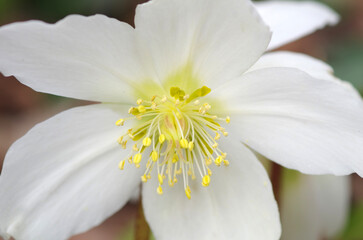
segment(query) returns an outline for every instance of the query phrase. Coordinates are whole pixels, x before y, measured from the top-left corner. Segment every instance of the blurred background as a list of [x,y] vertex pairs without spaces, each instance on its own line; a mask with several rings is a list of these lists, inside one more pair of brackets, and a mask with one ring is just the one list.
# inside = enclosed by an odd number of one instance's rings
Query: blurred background
[[[350,82],[363,94],[363,0],[321,0],[339,13],[342,18],[339,25],[324,29],[280,49],[305,53],[328,62],[335,70],[336,75],[340,78]],[[33,126],[37,123],[44,120],[61,111],[71,107],[88,104],[84,102],[38,93],[21,84],[13,78],[5,78],[0,73],[0,169],[7,150],[14,141],[23,135]],[[132,24],[136,5],[146,1],[142,0],[0,0],[0,25],[18,21],[37,19],[52,23],[70,14],[92,15],[98,12]],[[334,233],[335,237],[331,238],[323,233],[316,240],[331,239],[358,240],[363,238],[363,180],[359,177],[354,175],[349,177],[348,201],[349,205],[344,223],[340,225]],[[132,239],[133,231],[133,225],[137,208],[135,204],[129,203],[126,207],[98,227],[86,233],[73,237],[72,240],[103,240]],[[314,240],[303,236],[296,236],[293,240],[300,239]],[[281,188],[282,193],[288,186],[284,183]],[[306,208],[311,208],[310,202],[306,201]],[[285,171],[287,175],[291,175],[289,171]],[[284,181],[290,181],[288,177]]]

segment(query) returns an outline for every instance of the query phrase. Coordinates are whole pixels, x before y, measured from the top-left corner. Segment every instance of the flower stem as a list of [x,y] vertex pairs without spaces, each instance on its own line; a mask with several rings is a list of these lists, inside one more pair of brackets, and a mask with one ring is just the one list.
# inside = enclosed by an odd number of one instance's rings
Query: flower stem
[[143,210],[141,196],[138,204],[138,208],[136,218],[134,229],[134,240],[149,240],[150,238],[150,234],[151,232],[148,223],[146,222]]
[[271,179],[273,190],[275,197],[276,200],[279,205],[281,204],[280,202],[281,198],[282,178],[283,168],[278,164],[274,162],[272,162],[271,173]]

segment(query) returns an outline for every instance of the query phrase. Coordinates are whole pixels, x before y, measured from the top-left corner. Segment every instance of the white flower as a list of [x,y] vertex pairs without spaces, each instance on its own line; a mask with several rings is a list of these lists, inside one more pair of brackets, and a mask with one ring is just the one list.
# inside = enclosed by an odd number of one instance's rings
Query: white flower
[[[211,239],[278,239],[280,235],[279,216],[267,174],[251,152],[240,141],[269,158],[287,167],[314,174],[324,173],[347,174],[355,171],[362,174],[361,156],[363,108],[361,100],[352,87],[332,78],[330,68],[319,61],[299,54],[279,52],[261,56],[268,47],[271,34],[251,3],[245,0],[154,0],[136,8],[135,29],[124,23],[99,15],[88,17],[72,15],[53,25],[37,21],[11,24],[0,28],[0,71],[7,76],[13,75],[20,81],[38,91],[102,103],[68,110],[36,126],[12,146],[7,153],[0,181],[0,234],[6,237],[12,236],[18,240],[58,240],[86,230],[98,224],[122,207],[143,181],[150,180],[142,186],[143,204],[146,218],[158,240]],[[315,3],[265,3],[261,11],[263,18],[272,19],[273,47],[311,32],[317,28],[337,21],[337,16],[328,9]],[[299,12],[287,21],[280,21],[292,11]],[[144,169],[148,159],[154,167],[152,171]],[[135,117],[124,120],[129,110]],[[127,163],[131,152],[133,157],[132,164]],[[171,179],[175,187],[166,186]],[[128,149],[122,150],[117,141]],[[309,19],[313,10],[315,19]]]
[[328,175],[320,176],[304,175],[291,171],[285,171],[285,180],[282,187],[281,211],[282,233],[282,240],[304,240],[308,239],[310,240],[331,239],[342,231],[346,223],[350,207],[350,197],[351,189],[349,176],[332,176]]

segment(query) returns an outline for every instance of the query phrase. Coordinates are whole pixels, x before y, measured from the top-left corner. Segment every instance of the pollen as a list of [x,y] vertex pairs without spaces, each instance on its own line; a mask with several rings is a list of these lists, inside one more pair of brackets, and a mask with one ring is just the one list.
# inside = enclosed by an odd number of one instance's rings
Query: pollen
[[119,119],[118,122],[117,120],[115,124],[118,126],[123,126],[125,121],[124,119]]
[[164,194],[163,193],[162,187],[160,185],[157,189],[157,193],[160,195]]
[[189,145],[187,140],[185,139],[181,139],[180,142],[180,146],[183,148],[188,148]]
[[119,169],[122,170],[124,169],[125,164],[125,160],[122,160],[119,164]]
[[191,191],[189,186],[188,185],[185,189],[185,193],[188,199],[191,199]]
[[205,175],[202,180],[202,185],[205,187],[209,186],[210,182],[210,175]]
[[193,142],[189,142],[188,147],[189,150],[192,151],[193,151],[194,147],[194,143]]
[[163,183],[163,176],[160,174],[158,174],[158,180],[161,186]]
[[159,139],[159,143],[162,144],[165,140],[166,139],[164,134],[160,134]]
[[154,163],[155,162],[158,160],[158,153],[154,150],[151,155],[151,157]]
[[[122,127],[127,120],[134,119],[135,124],[133,128],[126,130],[126,134],[120,136],[116,141],[126,150],[129,142],[133,142],[130,148],[131,152],[126,158],[119,163],[119,168],[123,171],[126,161],[138,168],[145,165],[145,172],[141,177],[141,182],[149,184],[148,180],[153,176],[157,176],[157,181],[158,185],[156,191],[159,195],[163,195],[162,185],[166,182],[168,187],[172,187],[176,184],[182,184],[187,198],[191,200],[191,181],[199,181],[203,187],[208,187],[212,180],[212,163],[217,166],[227,166],[231,163],[225,158],[227,154],[220,149],[218,142],[222,136],[227,137],[228,133],[222,125],[231,121],[229,116],[221,117],[211,113],[214,108],[210,102],[204,101],[204,97],[212,90],[205,86],[187,94],[188,93],[178,87],[171,87],[169,96],[161,96],[155,95],[149,99],[138,99],[135,106],[131,107],[128,112],[131,116],[127,118],[121,118],[116,121],[116,125]],[[151,173],[156,171],[156,175]]]
[[133,161],[135,164],[139,164],[141,161],[142,157],[143,156],[139,153],[135,155],[133,159]]
[[147,182],[148,180],[147,176],[146,175],[142,175],[144,176],[141,176],[141,181],[143,182]]
[[147,137],[143,139],[143,145],[146,147],[150,146],[152,141],[151,142],[151,138]]
[[230,123],[230,117],[228,115],[225,120],[227,122],[225,123]]

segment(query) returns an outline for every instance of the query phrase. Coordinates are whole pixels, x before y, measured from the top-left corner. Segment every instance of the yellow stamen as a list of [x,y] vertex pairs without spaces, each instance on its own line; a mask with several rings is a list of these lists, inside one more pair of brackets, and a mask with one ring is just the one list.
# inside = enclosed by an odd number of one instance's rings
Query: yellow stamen
[[223,160],[221,156],[218,156],[215,161],[215,164],[218,166],[220,166],[222,162],[222,160]]
[[139,150],[136,143],[135,145],[134,143],[133,147],[133,151],[137,152]]
[[231,117],[227,116],[225,121],[227,122],[225,123],[230,123],[230,118]]
[[158,159],[158,152],[154,150],[154,152],[153,150],[151,156],[153,161],[156,162]]
[[165,136],[166,135],[162,134],[159,136],[159,141],[161,145],[165,140]]
[[206,162],[207,167],[208,166],[212,164],[212,160],[209,158],[205,160]]
[[133,159],[133,161],[135,164],[139,164],[141,162],[142,156],[140,153],[139,153],[135,154],[135,155]]
[[156,110],[157,108],[157,104],[154,102],[152,102],[151,106],[152,110]]
[[[210,184],[212,172],[209,167],[213,162],[218,166],[223,165],[228,166],[230,161],[226,160],[226,155],[220,148],[218,142],[222,135],[227,136],[228,134],[222,126],[224,122],[230,123],[230,116],[223,117],[209,113],[213,106],[201,99],[212,91],[208,87],[204,86],[196,90],[189,95],[179,87],[175,86],[170,88],[170,96],[157,95],[137,100],[135,106],[130,108],[129,112],[132,116],[128,118],[119,119],[115,124],[120,126],[124,125],[126,119],[131,119],[139,120],[141,124],[136,124],[132,129],[128,129],[127,133],[116,140],[124,149],[129,141],[133,141],[131,154],[124,160],[118,164],[121,170],[127,160],[137,168],[141,167],[142,155],[145,151],[149,156],[142,165],[147,167],[144,173],[141,177],[141,182],[147,182],[151,177],[152,171],[157,171],[158,183],[157,191],[159,195],[163,194],[162,184],[167,181],[169,186],[174,186],[181,178],[185,188],[185,193],[187,198],[191,199],[191,191],[188,183],[199,177],[195,174],[200,174],[202,181],[202,185],[206,187]],[[215,113],[218,109],[213,107]],[[151,150],[146,149],[151,146]]]
[[118,126],[123,126],[125,122],[125,120],[123,119],[119,119],[118,122],[117,120],[115,124]]
[[189,186],[187,186],[185,190],[185,193],[188,199],[191,199],[191,191]]
[[193,142],[189,142],[188,147],[189,151],[193,151],[194,147],[194,143]]
[[145,183],[149,180],[148,179],[145,174],[142,176],[141,177],[142,182],[146,182]]
[[140,113],[142,113],[146,112],[145,106],[141,105],[139,105],[138,108],[137,108]]
[[123,142],[122,141],[121,145],[123,149],[126,149],[127,145],[127,140]]
[[169,181],[169,186],[173,187],[174,185],[174,181],[172,180]]
[[158,174],[158,180],[160,185],[164,184],[163,183],[163,176],[160,174]]
[[123,170],[125,165],[125,160],[121,160],[123,161],[120,161],[119,165],[118,165],[120,170]]
[[164,194],[163,193],[162,187],[160,185],[157,189],[157,193],[160,195]]
[[188,141],[184,138],[180,140],[180,145],[181,147],[186,149],[187,147],[188,149]]
[[205,187],[209,186],[210,182],[210,176],[209,175],[205,175],[202,180],[202,185]]
[[152,141],[151,142],[151,138],[147,137],[143,139],[143,145],[146,147],[150,146]]
[[174,153],[172,160],[172,163],[174,163],[178,162],[178,155]]
[[138,99],[136,103],[138,104],[136,105],[140,105],[144,102],[143,101],[142,99]]

